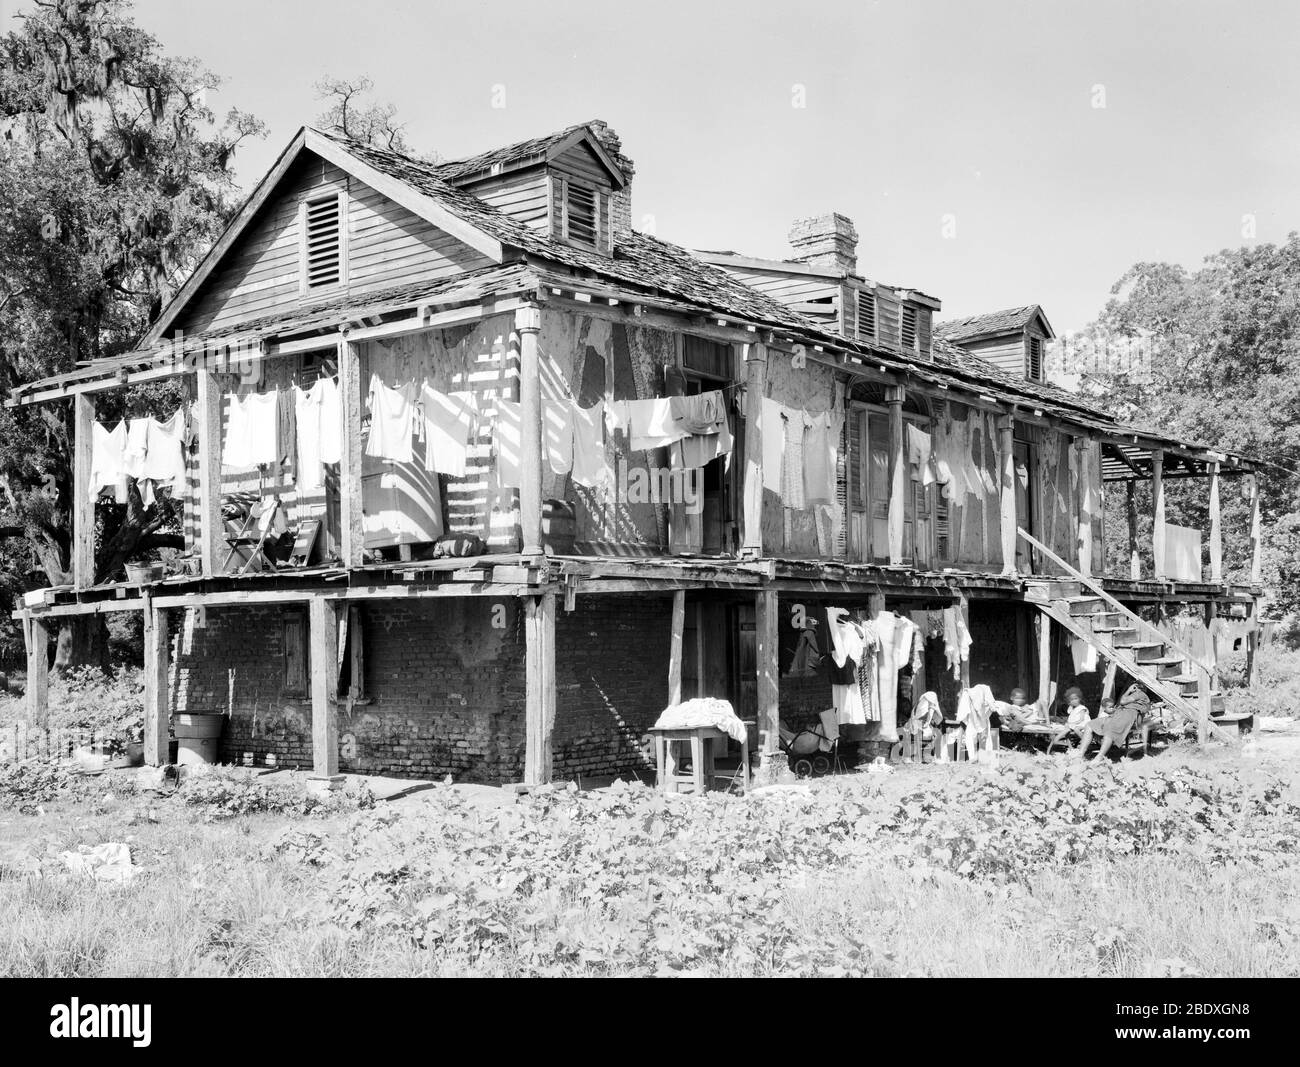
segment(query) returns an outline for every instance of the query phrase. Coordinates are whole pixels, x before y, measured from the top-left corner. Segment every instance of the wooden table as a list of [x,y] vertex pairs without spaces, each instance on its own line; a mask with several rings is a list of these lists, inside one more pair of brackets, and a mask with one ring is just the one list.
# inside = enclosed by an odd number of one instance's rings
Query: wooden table
[[[720,742],[725,746],[729,739],[727,734],[714,726],[686,728],[650,728],[655,742],[657,774],[657,787],[664,792],[692,792],[698,796],[711,787],[714,776],[715,742]],[[678,773],[674,747],[675,743],[689,743],[691,754],[691,774]],[[742,743],[741,772],[744,791],[749,791],[749,746],[747,737]]]

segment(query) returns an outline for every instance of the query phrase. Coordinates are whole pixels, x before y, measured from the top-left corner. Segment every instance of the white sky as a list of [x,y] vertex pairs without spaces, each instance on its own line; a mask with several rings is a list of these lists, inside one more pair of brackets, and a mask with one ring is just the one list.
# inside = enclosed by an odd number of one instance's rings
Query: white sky
[[[396,103],[413,145],[453,158],[599,116],[616,128],[637,168],[633,191],[633,224],[652,214],[658,235],[685,245],[783,257],[791,219],[837,209],[856,220],[860,268],[867,276],[939,296],[945,319],[1030,302],[1041,302],[1058,333],[1083,326],[1101,308],[1111,284],[1135,261],[1161,258],[1193,266],[1213,250],[1243,244],[1243,215],[1254,215],[1258,241],[1278,241],[1300,226],[1300,61],[1300,3],[1145,0],[1032,3],[1013,0],[753,3],[665,0],[645,4],[443,0],[434,3],[325,0],[228,0],[208,5],[172,0],[136,0],[136,17],[174,53],[195,55],[228,80],[212,105],[250,110],[269,123],[270,136],[238,159],[239,179],[249,188],[295,131],[321,110],[310,87],[322,74],[372,76],[378,98]],[[505,85],[506,108],[492,108],[493,85]],[[806,87],[806,108],[792,107],[794,85]],[[955,238],[942,235],[944,215],[955,215]],[[1092,106],[1097,85],[1104,86],[1105,108]]]

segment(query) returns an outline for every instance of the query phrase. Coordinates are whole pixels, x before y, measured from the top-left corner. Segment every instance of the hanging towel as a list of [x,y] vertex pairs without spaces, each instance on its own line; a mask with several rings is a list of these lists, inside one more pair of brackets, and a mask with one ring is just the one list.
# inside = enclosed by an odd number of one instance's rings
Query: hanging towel
[[803,452],[806,427],[803,412],[786,409],[784,466],[782,502],[785,507],[800,509],[805,507]]
[[573,462],[572,473],[575,484],[607,493],[613,482],[613,471],[608,459],[604,440],[605,418],[605,402],[598,402],[586,410],[571,403],[571,415],[573,427]]
[[123,468],[126,475],[139,481],[144,479],[144,465],[147,454],[149,424],[152,420],[145,418],[129,419],[124,447]]
[[782,489],[782,466],[785,453],[785,409],[781,404],[769,398],[761,398],[760,421],[760,430],[762,442],[762,488],[780,494]]
[[416,393],[414,381],[397,388],[387,386],[376,373],[371,379],[367,405],[371,415],[370,431],[365,448],[366,455],[398,462],[412,462],[414,457],[412,443]]
[[1095,671],[1098,665],[1098,653],[1095,647],[1082,639],[1077,637],[1071,637],[1071,650],[1076,674],[1087,673]]
[[473,394],[463,391],[447,394],[433,388],[426,383],[421,389],[421,403],[425,441],[425,470],[453,477],[465,476],[469,442],[475,421],[476,409]]
[[242,396],[235,394],[229,395],[229,412],[222,452],[222,465],[229,468],[246,469],[276,462],[278,458],[278,388],[265,393],[250,393]]
[[806,506],[831,505],[835,502],[836,443],[838,439],[835,416],[828,412],[806,415],[803,454],[803,471],[804,493]]
[[933,484],[935,480],[931,462],[932,443],[930,434],[922,430],[910,421],[907,425],[907,445],[909,465],[917,468],[918,475],[926,486]]
[[299,387],[295,392],[295,421],[297,452],[296,487],[301,491],[312,491],[322,489],[324,482],[324,464],[341,462],[342,448],[341,412],[337,385],[333,378],[320,378],[306,389]]
[[571,400],[543,398],[542,405],[543,439],[548,464],[555,474],[562,475],[571,472],[574,460],[574,430]]
[[678,429],[686,431],[686,435],[674,444],[671,458],[674,469],[696,469],[719,457],[730,453],[733,447],[733,440],[729,427],[723,394],[718,389],[709,392],[688,396],[674,396],[669,398],[672,419]]
[[104,487],[117,484],[126,475],[124,454],[128,430],[128,423],[124,419],[111,431],[96,421],[92,426],[92,449],[91,475],[88,490],[91,499],[95,500]]
[[187,425],[185,411],[181,407],[165,422],[148,419],[147,449],[142,467],[142,477],[153,482],[155,488],[168,487],[175,496],[178,487],[185,484],[184,442]]
[[518,402],[506,400],[496,400],[497,413],[492,435],[492,448],[496,461],[496,475],[498,487],[518,487],[522,482],[521,421],[521,408]]
[[630,448],[636,452],[667,446],[687,435],[674,424],[669,398],[626,401],[631,437]]

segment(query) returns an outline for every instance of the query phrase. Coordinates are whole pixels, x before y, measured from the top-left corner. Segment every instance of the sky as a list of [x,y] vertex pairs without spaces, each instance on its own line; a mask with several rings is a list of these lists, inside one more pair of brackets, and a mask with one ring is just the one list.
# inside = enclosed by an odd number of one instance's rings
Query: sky
[[617,130],[637,168],[631,194],[634,226],[686,246],[784,258],[793,219],[839,210],[857,225],[859,271],[883,283],[917,288],[942,300],[940,320],[1039,302],[1059,335],[1093,320],[1117,280],[1135,261],[1166,260],[1193,267],[1216,249],[1284,238],[1300,225],[1300,80],[1300,3],[1279,2],[931,0],[824,3],[659,1],[639,4],[508,0],[417,3],[328,0],[225,0],[212,4],[136,0],[135,17],[174,54],[195,56],[226,80],[209,105],[250,111],[268,123],[269,137],[242,150],[235,162],[242,187],[250,189],[295,132],[323,110],[312,85],[323,76],[371,76],[377,100],[394,103],[412,146],[452,159],[598,117]]

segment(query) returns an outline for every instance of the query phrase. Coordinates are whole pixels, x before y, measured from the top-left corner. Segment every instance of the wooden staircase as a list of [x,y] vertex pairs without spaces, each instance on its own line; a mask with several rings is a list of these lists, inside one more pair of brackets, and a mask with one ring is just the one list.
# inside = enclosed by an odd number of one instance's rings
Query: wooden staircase
[[[1226,717],[1223,693],[1213,689],[1214,673],[1196,663],[1190,654],[1109,595],[1097,582],[1074,569],[1022,529],[1019,535],[1062,567],[1074,580],[1031,582],[1026,595],[1050,619],[1097,650],[1098,654],[1119,667],[1199,730],[1227,741],[1236,740],[1241,729],[1250,727],[1238,717]],[[1208,701],[1202,702],[1202,684],[1209,688]]]

